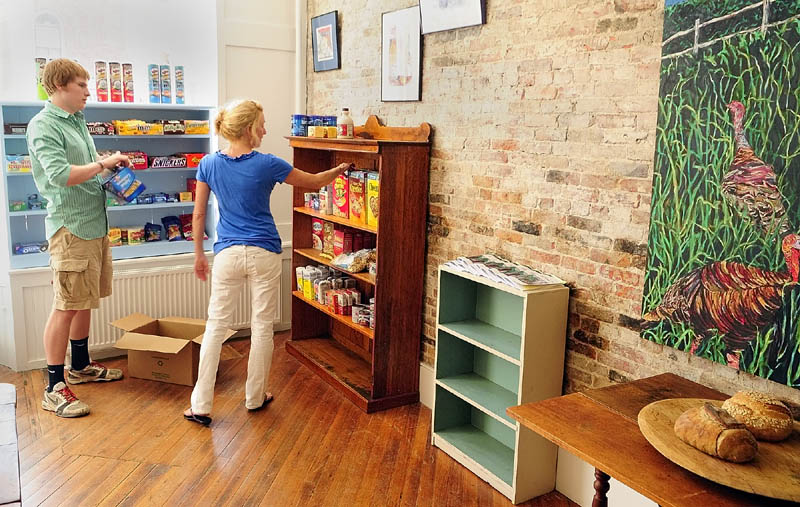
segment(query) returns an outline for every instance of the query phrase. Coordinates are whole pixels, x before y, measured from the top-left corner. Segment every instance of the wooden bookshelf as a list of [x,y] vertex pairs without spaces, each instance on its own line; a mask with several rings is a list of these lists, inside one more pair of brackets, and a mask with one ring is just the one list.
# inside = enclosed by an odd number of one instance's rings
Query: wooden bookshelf
[[305,298],[300,292],[295,292],[292,299],[292,339],[286,343],[287,350],[366,412],[372,412],[419,401],[419,356],[422,328],[424,265],[426,235],[430,126],[424,123],[417,127],[383,127],[371,116],[364,125],[355,127],[356,139],[338,139],[287,137],[293,152],[293,166],[314,174],[343,163],[354,163],[358,169],[367,169],[379,172],[380,186],[378,227],[315,212],[304,206],[304,194],[318,189],[295,187],[293,191],[292,268],[313,264],[331,266],[330,261],[312,248],[312,219],[317,218],[374,235],[378,253],[377,274],[343,272],[355,279],[364,300],[375,297],[375,329],[371,330],[352,322],[349,316],[335,315],[323,305]]

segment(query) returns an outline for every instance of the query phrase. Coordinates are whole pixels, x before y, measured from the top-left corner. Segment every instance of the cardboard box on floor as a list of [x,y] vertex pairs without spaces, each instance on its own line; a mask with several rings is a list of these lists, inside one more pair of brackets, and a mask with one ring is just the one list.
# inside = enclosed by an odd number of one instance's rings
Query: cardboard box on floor
[[[128,374],[133,377],[191,386],[196,382],[199,359],[199,350],[206,324],[205,320],[192,318],[172,317],[157,319],[138,313],[133,313],[110,324],[127,332],[114,344],[116,348],[128,350]],[[225,339],[230,338],[236,331],[227,329]]]

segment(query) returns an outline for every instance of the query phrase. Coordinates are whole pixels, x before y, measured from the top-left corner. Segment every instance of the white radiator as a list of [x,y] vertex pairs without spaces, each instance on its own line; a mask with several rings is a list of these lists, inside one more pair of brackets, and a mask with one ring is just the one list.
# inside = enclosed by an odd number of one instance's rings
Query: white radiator
[[[113,321],[135,312],[158,318],[177,316],[203,319],[207,318],[207,307],[210,294],[211,281],[203,282],[197,279],[192,270],[181,267],[173,270],[139,270],[125,272],[114,276],[112,296],[101,300],[100,308],[93,313],[90,337],[90,348],[106,348],[112,346],[121,335],[122,331],[108,324]],[[250,289],[248,283],[239,295],[234,314],[232,325],[234,329],[248,328],[250,317]]]
[[[89,343],[93,356],[99,359],[121,353],[112,346],[123,332],[108,324],[135,311],[156,318],[176,316],[206,319],[211,282],[201,282],[193,275],[193,257],[189,255],[115,261],[112,297],[101,300],[100,308],[92,312],[92,320]],[[18,371],[42,367],[45,363],[42,337],[52,304],[51,274],[48,268],[36,268],[17,271],[11,274],[11,289],[7,296],[13,311],[13,334],[9,340],[3,340],[4,348],[0,349],[0,363]],[[274,319],[274,330],[279,331],[290,328],[291,287],[293,275],[291,271],[291,249],[284,248],[278,303]],[[238,297],[231,327],[236,330],[250,328],[250,286],[246,283]]]

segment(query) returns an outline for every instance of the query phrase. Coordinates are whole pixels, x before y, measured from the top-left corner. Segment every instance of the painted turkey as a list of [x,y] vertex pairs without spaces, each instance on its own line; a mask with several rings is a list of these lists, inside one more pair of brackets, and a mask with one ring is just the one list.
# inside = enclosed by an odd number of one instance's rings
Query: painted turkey
[[756,337],[758,329],[771,324],[781,306],[784,289],[789,284],[798,282],[798,272],[800,268],[800,236],[790,233],[782,240],[782,250],[788,270],[784,272],[768,271],[734,262],[721,261],[705,265],[692,271],[672,284],[657,307],[643,316],[643,320],[652,322],[665,320],[688,323],[697,335],[689,352],[694,354],[703,339],[715,330],[721,335],[726,347],[727,358],[729,366],[739,369],[739,353]]
[[727,106],[732,116],[734,130],[735,150],[734,160],[722,181],[722,193],[730,204],[746,213],[755,225],[767,233],[777,232],[784,234],[789,231],[790,225],[787,219],[782,195],[776,183],[776,176],[772,167],[756,156],[745,135],[743,126],[745,107],[741,102],[733,101]]

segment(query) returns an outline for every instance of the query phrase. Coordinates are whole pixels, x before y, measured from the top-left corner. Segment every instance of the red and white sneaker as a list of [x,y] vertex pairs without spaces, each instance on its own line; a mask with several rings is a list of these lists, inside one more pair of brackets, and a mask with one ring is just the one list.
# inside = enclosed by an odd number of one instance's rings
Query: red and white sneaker
[[78,384],[87,382],[106,381],[111,381],[121,379],[123,375],[120,369],[107,368],[100,363],[92,361],[90,364],[81,370],[69,369],[67,375],[67,381],[71,384]]
[[73,392],[68,388],[64,382],[59,382],[54,386],[52,391],[50,392],[45,388],[42,406],[44,410],[55,412],[56,416],[67,418],[81,417],[89,414],[90,410],[87,404],[77,399]]

